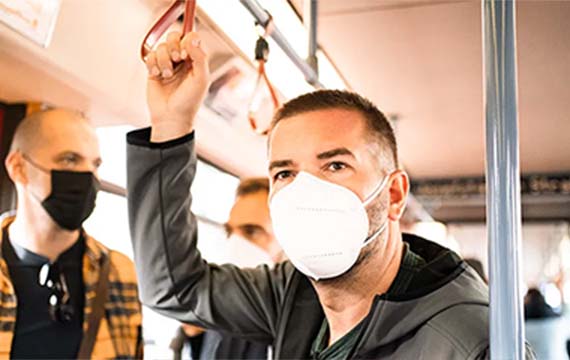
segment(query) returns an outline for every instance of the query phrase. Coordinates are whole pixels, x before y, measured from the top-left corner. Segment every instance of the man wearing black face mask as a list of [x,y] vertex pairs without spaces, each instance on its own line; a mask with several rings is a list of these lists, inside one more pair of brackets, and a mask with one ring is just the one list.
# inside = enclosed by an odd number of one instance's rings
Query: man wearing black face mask
[[33,114],[22,121],[15,133],[11,149],[5,163],[8,174],[15,184],[18,197],[16,213],[2,216],[0,238],[0,358],[142,358],[141,323],[141,309],[136,290],[136,280],[133,264],[123,255],[108,249],[85,233],[81,226],[94,210],[96,195],[100,187],[97,170],[101,162],[96,135],[86,119],[79,113],[66,110],[51,110]]

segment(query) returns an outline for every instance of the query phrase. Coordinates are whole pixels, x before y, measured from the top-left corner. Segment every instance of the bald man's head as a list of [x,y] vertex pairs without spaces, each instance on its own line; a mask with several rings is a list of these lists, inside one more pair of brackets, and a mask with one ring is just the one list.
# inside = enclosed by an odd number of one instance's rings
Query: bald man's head
[[51,109],[32,113],[22,120],[15,131],[10,150],[10,152],[17,151],[27,154],[29,154],[37,149],[41,149],[42,145],[49,141],[46,137],[50,135],[49,128],[57,127],[57,123],[71,121],[84,123],[86,127],[90,127],[88,121],[81,112],[67,109]]
[[80,112],[64,109],[53,109],[34,113],[22,120],[15,132],[10,153],[7,158],[5,164],[11,179],[17,184],[25,185],[37,178],[43,178],[41,171],[36,168],[30,167],[31,162],[46,170],[88,171],[96,173],[101,161],[98,140],[94,130],[87,120]]

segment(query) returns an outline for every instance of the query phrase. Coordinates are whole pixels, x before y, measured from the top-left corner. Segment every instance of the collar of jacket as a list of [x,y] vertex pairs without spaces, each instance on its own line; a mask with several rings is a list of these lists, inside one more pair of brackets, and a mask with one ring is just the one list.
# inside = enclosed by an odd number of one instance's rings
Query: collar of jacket
[[[132,263],[126,256],[108,249],[82,230],[86,242],[82,273],[85,287],[85,303],[84,314],[91,314],[101,270],[101,258],[105,253],[109,258],[111,267],[108,279],[109,283],[109,295],[105,302],[106,315],[101,322],[92,355],[93,359],[114,358],[142,359],[143,353],[141,331],[142,320],[141,315],[141,307],[138,298],[135,269]],[[15,326],[17,301],[13,286],[10,280],[7,266],[0,251],[0,314],[6,314],[0,317],[0,359],[8,359]],[[1,231],[14,221],[14,212],[3,215],[0,219]],[[89,317],[84,315],[83,330],[87,331]],[[0,231],[0,246],[2,240]]]
[[[108,250],[99,244],[95,239],[90,236],[82,229],[82,234],[85,240],[85,251],[82,271],[86,295],[95,289],[99,279],[100,267],[101,262],[100,261],[103,254],[109,256]],[[0,246],[0,269],[2,277],[5,282],[8,290],[14,293],[13,285],[11,283],[7,265],[3,257]],[[1,229],[0,236],[0,244],[1,246],[4,231],[15,219],[15,212],[4,213],[0,218]],[[93,296],[86,296],[86,301],[85,305],[86,313],[90,311],[93,300]],[[84,328],[86,330],[88,317],[85,315]]]
[[[86,298],[85,303],[85,313],[90,314],[94,299],[93,293],[98,282],[100,270],[100,260],[104,253],[109,255],[107,250],[101,246],[82,229],[86,244],[82,271],[85,289]],[[14,309],[13,320],[5,322],[11,324],[8,329],[1,330],[3,336],[11,340],[15,327],[15,311],[17,300],[14,287],[11,281],[7,264],[3,257],[1,244],[3,239],[4,230],[14,222],[15,218],[15,212],[8,212],[0,216],[0,288],[2,299],[0,299],[0,308],[7,306]],[[7,350],[9,351],[11,341],[10,341],[5,349],[0,345],[0,354]],[[86,329],[88,325],[88,316],[84,316],[83,328]]]
[[[94,238],[93,238],[86,233],[85,230],[81,229],[82,234],[85,239],[86,243],[86,250],[85,255],[88,259],[89,266],[94,267],[95,265],[100,263],[101,258],[103,254],[109,255],[107,250],[98,245]],[[12,224],[15,219],[16,211],[11,211],[3,213],[0,217],[0,226],[2,231],[0,234],[0,244],[2,241],[3,233],[6,228]],[[4,261],[1,261],[0,264],[1,269],[5,276],[8,274],[6,265]],[[1,250],[0,246],[0,259],[3,259]]]
[[[86,313],[90,313],[93,302],[94,295],[89,296],[95,289],[99,280],[99,274],[101,266],[100,260],[104,253],[109,256],[108,250],[100,245],[82,229],[82,233],[85,240],[85,254],[83,254],[83,281],[85,288],[86,297],[85,302],[85,307]],[[13,223],[16,217],[14,211],[0,215],[0,220],[0,280],[1,288],[6,296],[9,294],[15,304],[16,302],[14,287],[11,281],[7,265],[2,253],[2,238],[4,234],[4,230]],[[86,329],[88,317],[84,316],[83,328]]]
[[[397,297],[390,297],[383,295],[376,296],[371,309],[364,321],[364,326],[354,351],[351,357],[359,357],[389,344],[410,334],[433,318],[449,309],[462,304],[488,305],[488,295],[486,287],[475,272],[467,267],[461,258],[452,251],[429,241],[413,235],[403,234],[403,240],[409,243],[411,250],[423,257],[428,263],[427,269],[438,272],[438,276],[431,278],[430,282],[418,289]],[[324,314],[316,292],[307,277],[296,271],[290,282],[285,300],[283,317],[278,330],[274,352],[281,358],[307,358],[311,345],[324,319]]]

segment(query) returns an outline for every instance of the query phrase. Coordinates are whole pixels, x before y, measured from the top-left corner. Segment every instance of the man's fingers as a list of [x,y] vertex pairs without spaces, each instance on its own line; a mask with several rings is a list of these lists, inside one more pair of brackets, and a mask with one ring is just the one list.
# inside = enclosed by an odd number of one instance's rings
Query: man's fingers
[[153,77],[157,77],[160,76],[161,72],[158,66],[155,52],[153,51],[148,54],[145,60],[145,63],[147,67],[149,74],[149,76]]
[[167,79],[173,76],[173,64],[171,60],[167,45],[164,43],[159,45],[156,51],[156,55],[157,63],[162,75],[162,77]]
[[177,62],[185,60],[191,62],[192,66],[192,72],[194,77],[207,80],[208,71],[207,56],[201,46],[201,40],[198,34],[193,32],[186,35],[180,41],[180,33],[174,32],[167,35],[167,41],[159,45],[156,50],[148,54],[145,61],[149,73],[151,77],[161,77],[165,79],[171,78],[174,74],[174,68]]
[[180,32],[172,32],[168,34],[166,43],[171,60],[175,63],[179,62],[184,59],[183,58],[181,52],[180,46],[181,34]]
[[198,77],[206,77],[208,72],[207,67],[208,66],[206,53],[204,51],[201,46],[201,40],[198,34],[194,32],[192,32],[185,35],[181,43],[181,47],[182,51],[186,51],[188,55],[188,59],[191,60],[193,68],[194,75]]

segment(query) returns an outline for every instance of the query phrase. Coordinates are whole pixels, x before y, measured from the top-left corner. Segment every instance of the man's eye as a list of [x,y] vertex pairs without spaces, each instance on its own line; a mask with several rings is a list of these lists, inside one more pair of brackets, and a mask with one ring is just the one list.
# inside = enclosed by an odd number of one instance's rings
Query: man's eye
[[292,172],[287,170],[286,170],[284,171],[279,172],[274,176],[274,180],[277,181],[281,181],[293,176]]
[[246,236],[246,237],[250,238],[255,236],[259,231],[259,229],[255,227],[245,227],[243,231]]
[[328,165],[328,170],[335,172],[345,169],[347,167],[346,164],[339,162],[333,162]]
[[61,159],[61,163],[65,165],[73,165],[77,164],[78,160],[77,157],[73,156],[67,156]]

